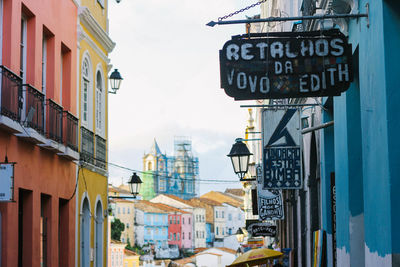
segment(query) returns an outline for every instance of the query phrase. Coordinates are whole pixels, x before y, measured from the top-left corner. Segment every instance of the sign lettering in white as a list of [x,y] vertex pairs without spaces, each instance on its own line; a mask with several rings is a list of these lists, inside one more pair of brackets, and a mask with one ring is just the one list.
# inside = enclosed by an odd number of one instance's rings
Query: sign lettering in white
[[262,181],[263,189],[297,189],[302,187],[302,175],[301,152],[301,146],[302,138],[300,130],[300,113],[297,109],[277,110],[267,109],[262,112],[263,120],[263,179]]

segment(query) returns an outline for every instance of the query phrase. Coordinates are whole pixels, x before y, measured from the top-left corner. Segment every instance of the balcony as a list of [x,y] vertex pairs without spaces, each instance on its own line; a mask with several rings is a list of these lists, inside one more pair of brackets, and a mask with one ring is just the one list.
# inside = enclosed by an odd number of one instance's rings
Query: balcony
[[97,135],[96,136],[96,160],[95,165],[100,168],[102,169],[106,169],[106,140]]
[[81,146],[80,159],[85,162],[87,163],[94,164],[94,136],[93,132],[90,131],[83,127],[81,127]]
[[22,125],[20,125],[22,105],[23,101],[22,94],[22,79],[17,75],[7,68],[3,66],[0,66],[1,78],[1,101],[0,114],[3,116],[0,116],[0,127],[14,133],[19,133],[23,131]]
[[79,158],[78,147],[78,119],[74,115],[67,111],[63,111],[63,143],[65,146],[65,152],[57,154],[59,155],[67,158],[73,160],[78,160]]
[[17,136],[23,139],[37,144],[41,144],[46,143],[46,139],[44,136],[45,131],[44,116],[44,105],[45,95],[36,89],[32,86],[28,84],[24,84],[23,87],[25,88],[24,92],[25,100],[23,112],[22,124],[25,128],[23,132],[15,134]]
[[62,143],[62,132],[63,128],[62,124],[63,120],[63,108],[51,99],[47,99],[46,108],[47,118],[46,123],[46,127],[47,129],[46,134],[47,138],[48,138],[55,141],[59,143]]

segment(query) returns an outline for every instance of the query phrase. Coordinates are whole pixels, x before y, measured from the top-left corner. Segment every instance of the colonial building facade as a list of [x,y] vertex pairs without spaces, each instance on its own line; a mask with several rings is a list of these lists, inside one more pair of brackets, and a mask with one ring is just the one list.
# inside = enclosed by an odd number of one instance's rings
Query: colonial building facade
[[10,189],[13,194],[12,202],[0,202],[1,234],[1,266],[7,267],[16,266],[73,266],[75,262],[75,189],[77,167],[74,161],[79,159],[77,134],[78,126],[76,74],[77,70],[77,35],[76,31],[78,7],[75,1],[59,0],[55,6],[54,1],[8,0],[0,0],[0,96],[1,100],[0,125],[0,133],[1,161],[15,162],[13,187]]

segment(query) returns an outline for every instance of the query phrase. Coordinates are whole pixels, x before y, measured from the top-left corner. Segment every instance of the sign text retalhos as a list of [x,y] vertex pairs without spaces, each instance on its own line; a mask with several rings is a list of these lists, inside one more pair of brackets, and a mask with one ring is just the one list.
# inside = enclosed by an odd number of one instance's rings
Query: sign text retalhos
[[335,29],[327,31],[299,33],[301,32],[279,33],[279,37],[266,34],[260,37],[247,39],[243,38],[235,38],[225,43],[224,47],[220,52],[221,86],[228,95],[238,100],[303,97],[340,95],[343,91],[347,90],[353,78],[351,56],[351,46],[347,42],[346,37]]

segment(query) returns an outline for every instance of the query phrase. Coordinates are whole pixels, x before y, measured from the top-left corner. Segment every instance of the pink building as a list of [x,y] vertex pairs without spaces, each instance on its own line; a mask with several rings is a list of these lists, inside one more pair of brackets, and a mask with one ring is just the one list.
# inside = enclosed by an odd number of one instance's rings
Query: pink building
[[79,159],[77,137],[78,124],[77,113],[77,16],[78,8],[75,0],[0,0],[0,71],[1,75],[0,92],[0,161],[5,161],[6,152],[9,162],[15,162],[13,192],[13,201],[0,203],[1,233],[1,267],[32,266],[75,266],[75,209],[76,205],[75,190],[77,165],[73,161]]

